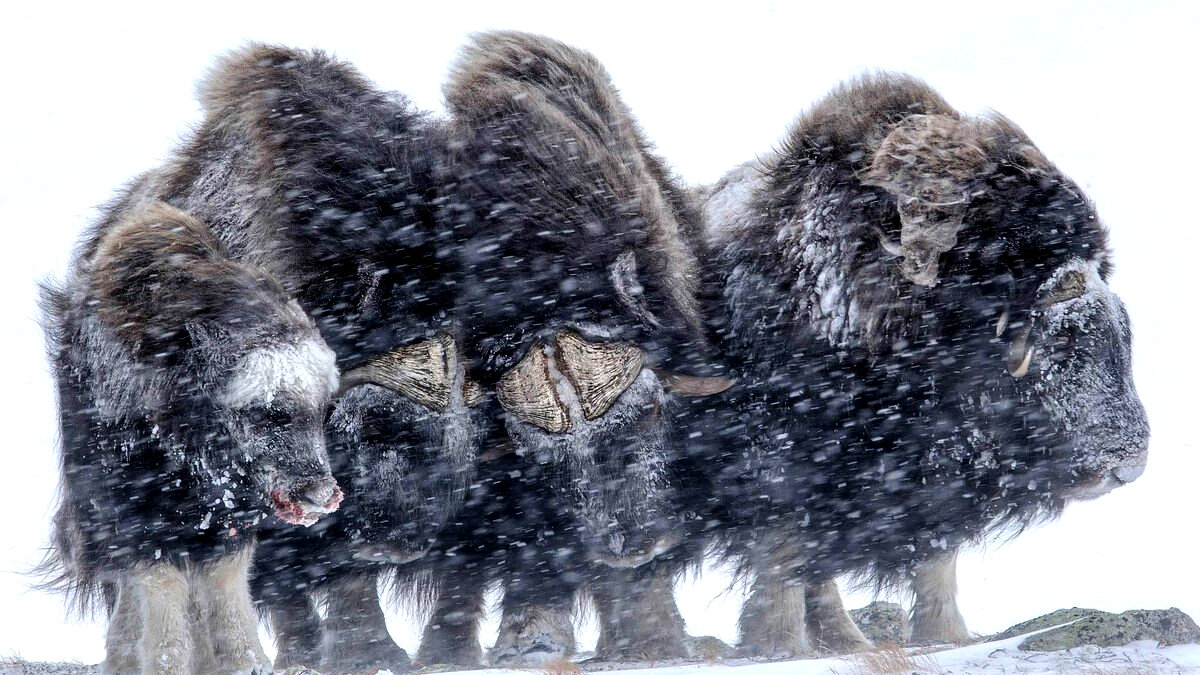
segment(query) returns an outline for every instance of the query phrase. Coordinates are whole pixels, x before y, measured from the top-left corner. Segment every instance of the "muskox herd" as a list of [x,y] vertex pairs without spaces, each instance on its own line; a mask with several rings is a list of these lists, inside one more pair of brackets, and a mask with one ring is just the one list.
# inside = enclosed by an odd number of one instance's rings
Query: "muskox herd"
[[1005,117],[962,115],[916,78],[872,74],[840,86],[793,123],[774,152],[732,170],[713,187],[686,189],[656,153],[593,56],[550,39],[518,33],[482,33],[464,48],[444,89],[448,113],[433,116],[325,54],[256,44],[221,59],[200,88],[205,119],[165,163],[130,182],[86,233],[65,283],[44,289],[47,336],[60,406],[63,487],[47,569],[83,605],[98,603],[108,615],[106,672],[268,672],[272,666],[257,638],[257,614],[270,621],[279,649],[275,667],[305,664],[336,672],[409,666],[409,657],[387,634],[378,588],[391,589],[430,614],[416,662],[476,665],[484,659],[477,634],[488,588],[502,588],[502,625],[489,661],[508,666],[568,657],[574,648],[572,613],[581,595],[594,602],[600,625],[599,660],[687,658],[690,644],[672,595],[675,578],[710,554],[730,562],[751,590],[740,620],[740,651],[750,657],[790,657],[870,646],[843,608],[834,578],[844,575],[912,584],[914,641],[967,639],[955,601],[955,556],[960,545],[1057,515],[1068,500],[1092,498],[1137,478],[1145,467],[1149,426],[1131,380],[1129,316],[1110,288],[1106,232],[1088,198]]

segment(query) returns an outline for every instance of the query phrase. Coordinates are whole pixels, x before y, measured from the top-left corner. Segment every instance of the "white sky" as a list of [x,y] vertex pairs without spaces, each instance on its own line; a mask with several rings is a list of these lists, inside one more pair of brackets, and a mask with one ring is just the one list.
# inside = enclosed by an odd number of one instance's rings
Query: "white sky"
[[[543,33],[590,50],[599,57],[662,153],[689,182],[711,182],[727,169],[772,147],[795,116],[840,80],[867,69],[901,70],[923,77],[962,111],[999,110],[1021,125],[1047,155],[1088,190],[1111,229],[1117,269],[1113,285],[1127,302],[1135,332],[1135,374],[1153,429],[1149,469],[1139,481],[1095,502],[1072,506],[1062,520],[1026,534],[1014,542],[965,557],[960,568],[961,606],[971,629],[990,632],[1060,607],[1085,606],[1111,610],[1178,606],[1200,619],[1200,584],[1195,582],[1196,480],[1200,466],[1191,432],[1197,414],[1195,338],[1197,222],[1187,200],[1196,195],[1196,68],[1200,63],[1200,12],[1193,3],[887,3],[876,6],[829,2],[815,8],[781,3],[550,3],[521,5],[429,3],[408,10],[400,3],[242,3],[193,4],[186,12],[171,2],[112,8],[106,3],[6,6],[0,36],[0,221],[9,235],[0,259],[1,353],[12,377],[0,397],[8,443],[0,452],[0,491],[9,505],[0,516],[0,656],[98,661],[103,657],[103,635],[95,623],[67,621],[59,598],[28,590],[29,578],[18,574],[35,563],[46,540],[57,478],[53,402],[34,301],[34,280],[62,272],[78,232],[117,186],[156,164],[199,117],[192,90],[214,55],[251,39],[327,49],[354,63],[382,87],[404,91],[425,109],[441,110],[439,86],[456,50],[472,30],[511,28]],[[692,631],[732,638],[736,599],[712,599],[725,582],[712,574],[679,596]],[[412,648],[411,627],[397,617],[396,636]]]

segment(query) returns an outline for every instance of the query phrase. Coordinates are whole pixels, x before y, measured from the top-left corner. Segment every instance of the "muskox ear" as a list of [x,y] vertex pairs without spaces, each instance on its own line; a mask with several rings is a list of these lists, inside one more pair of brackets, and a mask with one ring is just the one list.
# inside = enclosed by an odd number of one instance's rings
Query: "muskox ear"
[[901,226],[901,240],[899,246],[885,242],[885,248],[903,258],[900,271],[907,278],[918,285],[933,286],[937,280],[939,256],[954,247],[970,199],[989,167],[988,155],[979,142],[979,130],[974,123],[946,115],[912,115],[901,121],[883,140],[862,177],[863,183],[881,187],[897,197]]

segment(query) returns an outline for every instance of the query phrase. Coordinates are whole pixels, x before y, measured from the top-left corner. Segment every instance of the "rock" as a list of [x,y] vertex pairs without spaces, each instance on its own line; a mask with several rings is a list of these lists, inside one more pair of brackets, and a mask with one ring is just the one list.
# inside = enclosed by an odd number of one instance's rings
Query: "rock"
[[1014,626],[989,639],[1003,639],[1073,621],[1070,625],[1029,637],[1018,646],[1023,651],[1052,651],[1090,645],[1104,647],[1125,645],[1138,640],[1154,640],[1164,646],[1200,642],[1200,627],[1187,615],[1177,608],[1162,610],[1131,610],[1118,615],[1093,609],[1072,608],[1060,610]]
[[687,636],[686,643],[691,659],[708,662],[718,662],[734,657],[736,650],[732,647],[714,636]]
[[877,601],[862,608],[850,611],[850,616],[865,636],[877,646],[890,645],[904,645],[907,641],[910,632],[907,613],[899,604],[889,602]]

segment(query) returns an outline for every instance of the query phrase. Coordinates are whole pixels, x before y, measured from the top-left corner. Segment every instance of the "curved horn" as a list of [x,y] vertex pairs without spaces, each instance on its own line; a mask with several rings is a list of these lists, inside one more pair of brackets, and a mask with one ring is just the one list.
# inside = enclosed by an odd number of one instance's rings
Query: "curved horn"
[[911,115],[896,125],[881,143],[862,179],[864,184],[881,187],[896,196],[901,223],[899,254],[902,258],[901,273],[913,283],[932,287],[937,281],[939,256],[954,247],[974,187],[989,165],[988,157],[977,141],[979,132],[972,123],[947,115]]
[[1031,365],[1033,353],[1033,347],[1029,341],[1030,333],[1028,330],[1023,333],[1012,343],[1007,360],[1007,370],[1015,378],[1021,378],[1028,374]]
[[562,433],[570,428],[568,412],[560,400],[550,375],[547,358],[541,343],[536,342],[525,357],[513,368],[504,374],[497,383],[496,390],[498,400],[504,409],[519,419],[551,433]]
[[644,364],[644,355],[641,349],[635,345],[624,342],[589,342],[572,332],[563,332],[556,336],[559,361],[578,394],[582,410],[586,419],[593,420],[603,415],[640,374]]
[[445,334],[440,334],[434,338],[392,350],[344,374],[341,379],[339,395],[356,386],[369,383],[379,385],[395,391],[432,410],[443,411],[449,407],[454,376],[453,370],[457,355],[453,339]]
[[718,394],[724,392],[735,384],[736,380],[727,377],[711,376],[693,376],[660,370],[654,370],[666,388],[675,394],[686,397],[700,397]]
[[1003,335],[1008,325],[1009,317],[1009,312],[1006,308],[1002,313],[997,321],[995,329],[995,335],[998,339]]

